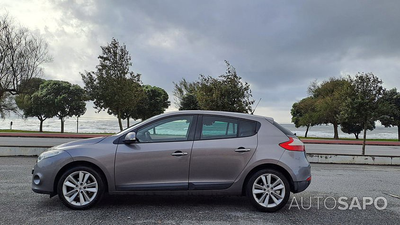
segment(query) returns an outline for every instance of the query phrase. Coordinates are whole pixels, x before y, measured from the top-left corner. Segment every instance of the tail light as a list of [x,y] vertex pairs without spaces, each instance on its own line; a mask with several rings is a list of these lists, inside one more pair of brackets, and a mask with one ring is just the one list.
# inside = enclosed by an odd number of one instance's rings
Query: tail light
[[304,145],[299,139],[295,138],[289,137],[289,141],[278,144],[283,148],[290,151],[305,151],[305,147]]

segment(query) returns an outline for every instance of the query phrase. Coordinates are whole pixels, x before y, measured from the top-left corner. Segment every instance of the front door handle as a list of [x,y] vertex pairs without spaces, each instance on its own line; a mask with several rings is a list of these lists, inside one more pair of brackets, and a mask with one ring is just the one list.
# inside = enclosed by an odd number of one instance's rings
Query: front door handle
[[239,153],[243,152],[247,152],[251,151],[251,149],[242,147],[240,147],[236,149],[235,152],[239,152]]
[[188,154],[187,152],[177,151],[173,153],[172,152],[172,156],[184,156]]

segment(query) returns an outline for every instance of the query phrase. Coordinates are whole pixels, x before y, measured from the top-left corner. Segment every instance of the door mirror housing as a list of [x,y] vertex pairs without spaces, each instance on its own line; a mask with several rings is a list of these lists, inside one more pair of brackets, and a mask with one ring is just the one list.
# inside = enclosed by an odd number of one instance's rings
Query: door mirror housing
[[136,133],[134,132],[129,132],[125,137],[123,142],[126,144],[130,144],[135,142],[137,141],[136,137]]

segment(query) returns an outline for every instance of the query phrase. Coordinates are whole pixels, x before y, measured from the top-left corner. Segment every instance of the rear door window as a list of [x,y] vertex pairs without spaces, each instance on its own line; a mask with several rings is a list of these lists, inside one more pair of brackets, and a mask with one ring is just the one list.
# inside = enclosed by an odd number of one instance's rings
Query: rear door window
[[202,127],[200,139],[216,139],[227,138],[246,137],[254,135],[257,133],[257,122],[253,121],[221,116],[207,116],[203,116]]

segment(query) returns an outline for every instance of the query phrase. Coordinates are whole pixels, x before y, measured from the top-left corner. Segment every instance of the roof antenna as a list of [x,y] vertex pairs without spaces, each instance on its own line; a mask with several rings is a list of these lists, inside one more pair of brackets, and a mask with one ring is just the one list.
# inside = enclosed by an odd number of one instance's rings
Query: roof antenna
[[260,98],[257,104],[254,109],[251,113],[251,115],[253,115],[256,109],[260,102],[262,98]]

